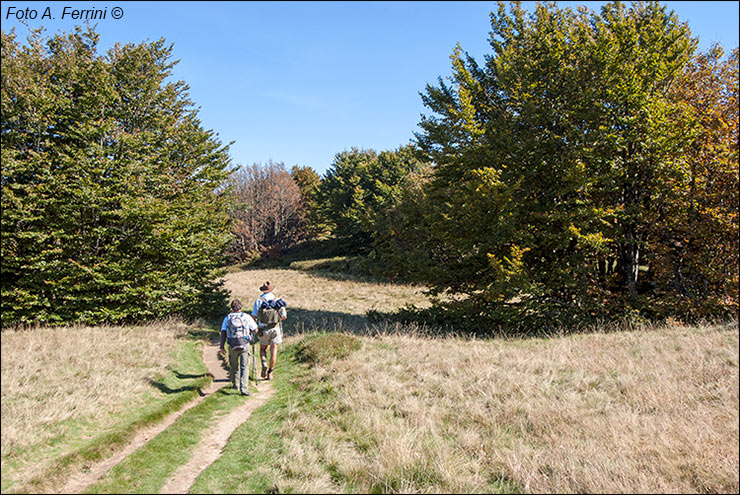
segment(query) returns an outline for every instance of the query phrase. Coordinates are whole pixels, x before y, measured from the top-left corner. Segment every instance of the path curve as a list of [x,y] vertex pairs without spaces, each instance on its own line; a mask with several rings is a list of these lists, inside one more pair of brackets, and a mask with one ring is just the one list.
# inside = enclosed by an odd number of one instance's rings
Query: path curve
[[203,360],[209,372],[213,376],[213,380],[201,391],[201,395],[178,411],[168,416],[160,423],[144,428],[135,434],[133,438],[125,448],[104,460],[89,466],[84,466],[71,475],[59,493],[68,494],[75,494],[82,493],[84,489],[94,483],[116,465],[151,439],[167,428],[180,416],[186,411],[198,404],[210,394],[229,383],[228,372],[222,365],[222,361],[218,357],[218,338],[209,344],[203,346]]

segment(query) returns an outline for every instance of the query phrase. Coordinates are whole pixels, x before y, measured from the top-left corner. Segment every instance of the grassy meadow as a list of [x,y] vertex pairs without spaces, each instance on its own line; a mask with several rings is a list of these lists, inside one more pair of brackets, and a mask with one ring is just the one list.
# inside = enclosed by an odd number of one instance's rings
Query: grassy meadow
[[197,330],[176,320],[141,326],[117,327],[95,327],[79,326],[2,331],[2,492],[21,487],[22,491],[38,491],[57,486],[70,470],[107,455],[123,444],[138,429],[158,420],[196,396],[198,388],[211,381],[202,362],[200,346],[192,339],[185,338]]
[[[275,396],[234,431],[220,458],[201,472],[190,493],[418,493],[564,493],[581,492],[738,493],[738,322],[691,326],[678,324],[524,339],[474,339],[454,335],[442,337],[412,326],[369,323],[363,315],[370,309],[389,311],[409,304],[426,304],[421,288],[313,270],[253,269],[225,274],[225,286],[249,308],[259,293],[259,286],[269,280],[288,304],[287,337],[276,369]],[[132,409],[159,407],[173,396],[162,391],[187,391],[203,372],[195,340],[182,337],[197,332],[180,323],[133,328],[71,328],[2,333],[2,451],[3,492],[30,486],[24,478],[32,467],[59,465],[59,457],[83,448],[82,432],[92,439],[132,424]],[[214,394],[124,461],[86,492],[111,493],[158,490],[179,465],[185,463],[204,430],[243,398]]]
[[[431,492],[454,493],[479,492],[652,492],[677,493],[738,492],[738,324],[687,326],[678,324],[640,328],[629,331],[605,331],[547,338],[473,340],[457,336],[435,337],[413,327],[369,325],[360,317],[367,309],[382,307],[388,310],[407,301],[424,302],[417,287],[335,278],[333,274],[274,270],[250,270],[226,275],[226,284],[235,296],[251,301],[263,281],[270,280],[289,305],[289,319],[302,319],[286,343],[299,347],[325,331],[355,333],[359,348],[338,359],[329,352],[305,366],[290,369],[292,378],[263,424],[247,422],[231,438],[238,445],[206,470],[193,489],[197,492]],[[267,458],[261,465],[238,460]],[[259,444],[260,428],[264,438],[270,445]],[[300,361],[301,352],[293,348],[290,352]]]
[[423,307],[429,303],[423,287],[418,286],[371,281],[365,278],[335,272],[285,269],[251,269],[229,273],[224,277],[225,288],[229,290],[233,298],[240,299],[246,311],[250,311],[255,300],[260,294],[259,287],[269,280],[275,287],[274,294],[287,302],[290,314],[284,325],[286,334],[317,329],[343,330],[353,332],[374,331],[373,327],[369,326],[364,314],[369,310],[378,310],[384,312],[390,312],[409,304]]
[[[230,439],[231,448],[202,474],[193,489],[194,493],[252,492],[271,493],[584,493],[736,493],[738,489],[738,340],[736,324],[722,326],[666,327],[627,332],[577,335],[547,339],[475,341],[458,338],[433,338],[410,330],[356,338],[360,348],[337,359],[330,352],[307,368],[289,369],[290,379],[269,414],[241,426]],[[317,334],[305,334],[291,339],[298,348]],[[331,348],[334,344],[329,340],[320,345]]]

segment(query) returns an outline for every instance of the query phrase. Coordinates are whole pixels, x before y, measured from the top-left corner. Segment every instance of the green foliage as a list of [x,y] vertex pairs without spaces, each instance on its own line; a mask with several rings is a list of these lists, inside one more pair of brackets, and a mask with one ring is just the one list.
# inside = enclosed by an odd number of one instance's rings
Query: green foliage
[[302,166],[294,165],[291,169],[291,174],[294,180],[300,189],[301,195],[305,198],[310,198],[314,196],[321,182],[321,176],[309,166]]
[[219,285],[213,283],[213,271],[230,236],[222,196],[215,192],[228,174],[228,146],[222,146],[211,131],[203,130],[184,82],[167,82],[175,62],[170,61],[172,50],[163,40],[135,45],[116,45],[103,57],[96,52],[98,34],[78,28],[72,33],[43,38],[35,31],[23,45],[16,40],[15,34],[2,32],[2,302],[3,324],[114,323],[175,315],[194,316],[221,310],[225,298]]
[[414,146],[406,146],[394,151],[384,151],[379,154],[372,150],[360,150],[356,148],[338,153],[318,188],[317,199],[323,218],[332,227],[334,235],[345,240],[350,250],[359,251],[366,251],[371,242],[379,220],[399,200],[403,186],[409,174],[419,169],[420,165]]
[[431,167],[427,164],[422,164],[419,169],[411,172],[405,177],[396,200],[378,217],[374,225],[372,250],[365,259],[364,265],[369,273],[375,276],[399,280],[423,282],[429,278],[429,270],[435,269],[430,264],[430,253],[422,248],[429,242],[430,220],[427,210],[429,206],[427,190],[432,172]]
[[[531,15],[514,2],[508,13],[503,2],[491,17],[491,51],[482,67],[458,46],[451,55],[453,76],[435,86],[428,85],[422,99],[434,115],[422,117],[416,142],[435,166],[430,182],[412,203],[420,230],[401,229],[400,236],[413,251],[406,257],[423,260],[423,264],[408,263],[414,278],[431,281],[435,293],[448,293],[455,301],[436,304],[454,321],[470,321],[470,326],[538,329],[608,318],[665,316],[674,310],[659,304],[677,281],[660,263],[667,240],[660,235],[689,205],[690,191],[702,187],[691,171],[697,122],[675,90],[689,66],[696,44],[685,24],[655,1],[627,6],[615,1],[595,13],[584,7],[576,12],[541,3]],[[737,245],[726,240],[737,230],[737,216],[724,209],[722,230],[705,223],[715,241],[723,238],[727,265],[738,265]],[[725,306],[716,305],[692,316],[717,316],[737,307],[737,282]],[[727,149],[724,160],[737,160],[736,130],[717,137]],[[718,284],[733,280],[733,272],[720,269],[717,258],[701,258],[712,264],[700,279],[713,270]],[[737,181],[727,180],[720,187],[723,204],[737,194]],[[725,79],[729,94],[737,92],[737,82]],[[713,290],[707,285],[694,294],[708,297]]]
[[337,333],[329,333],[331,334],[314,335],[304,338],[298,345],[296,352],[297,361],[311,364],[318,363],[327,363],[333,360],[342,359],[361,347],[361,343],[359,339],[352,335]]
[[325,237],[330,232],[330,228],[322,219],[319,211],[317,198],[318,190],[321,184],[321,176],[309,166],[302,166],[294,165],[291,170],[291,174],[299,189],[303,200],[303,208],[307,234],[307,238],[312,239]]

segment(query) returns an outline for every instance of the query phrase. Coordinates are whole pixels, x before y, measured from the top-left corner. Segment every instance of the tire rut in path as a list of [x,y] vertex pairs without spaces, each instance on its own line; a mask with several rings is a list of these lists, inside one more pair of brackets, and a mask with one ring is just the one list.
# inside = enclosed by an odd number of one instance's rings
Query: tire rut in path
[[255,409],[266,403],[273,394],[274,390],[269,382],[263,382],[257,395],[252,395],[244,405],[240,406],[223,418],[219,419],[214,429],[204,438],[200,441],[189,462],[179,468],[176,472],[167,482],[160,491],[160,493],[175,494],[182,494],[187,493],[200,473],[215,461],[220,455],[230,436],[237,427],[247,420]]
[[136,433],[127,446],[112,456],[89,467],[83,472],[79,470],[70,477],[59,493],[68,494],[82,493],[84,489],[96,482],[117,464],[171,425],[179,417],[185,412],[199,403],[212,393],[224,386],[229,384],[228,373],[223,367],[218,357],[218,345],[217,340],[203,347],[203,360],[208,370],[213,376],[213,381],[202,390],[201,396],[189,403],[181,409],[167,417],[160,423],[145,428]]

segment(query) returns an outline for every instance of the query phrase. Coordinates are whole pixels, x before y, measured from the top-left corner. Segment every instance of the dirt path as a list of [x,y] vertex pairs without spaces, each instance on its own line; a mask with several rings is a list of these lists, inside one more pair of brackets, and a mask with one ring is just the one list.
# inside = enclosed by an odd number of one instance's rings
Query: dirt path
[[228,373],[224,368],[218,358],[218,341],[203,346],[203,360],[208,370],[214,377],[213,381],[201,391],[201,396],[194,400],[178,411],[170,415],[162,422],[140,430],[125,448],[111,457],[93,465],[84,467],[82,471],[78,471],[72,475],[60,492],[66,494],[82,493],[85,488],[94,483],[112,468],[155,436],[167,428],[182,414],[202,401],[210,394],[222,387],[229,384]]
[[239,407],[223,419],[219,419],[215,428],[201,440],[188,463],[180,467],[159,492],[161,493],[174,494],[185,494],[193,484],[198,475],[218,458],[232,433],[240,425],[247,420],[254,410],[268,401],[270,397],[274,394],[274,390],[269,382],[261,382],[257,393],[252,395],[245,404]]

